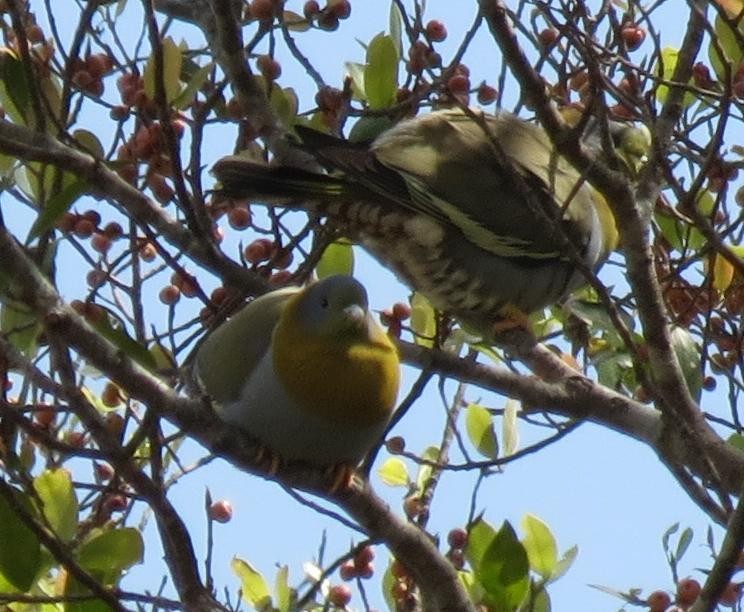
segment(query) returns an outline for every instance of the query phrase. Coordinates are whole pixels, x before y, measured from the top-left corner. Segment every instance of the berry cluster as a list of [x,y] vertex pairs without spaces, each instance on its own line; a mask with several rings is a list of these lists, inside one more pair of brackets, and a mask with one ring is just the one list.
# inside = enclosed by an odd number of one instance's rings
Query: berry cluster
[[[656,590],[648,596],[645,603],[648,608],[648,612],[684,612],[692,606],[700,595],[702,588],[699,582],[695,578],[688,577],[678,580],[674,601],[669,593],[663,590]],[[741,584],[730,582],[718,601],[719,605],[730,607],[736,605],[741,596]]]
[[335,31],[339,26],[339,21],[348,19],[351,13],[351,5],[349,0],[331,0],[321,9],[319,3],[315,0],[307,0],[303,7],[303,14],[308,21],[315,22],[318,28],[327,31]]
[[107,53],[89,54],[85,59],[78,58],[73,61],[71,66],[72,76],[72,83],[81,90],[95,97],[99,97],[103,94],[104,88],[103,77],[110,73],[113,69],[113,60]]
[[380,319],[383,326],[387,327],[389,336],[398,338],[401,334],[403,322],[410,318],[411,314],[411,306],[402,302],[397,302],[390,308],[384,309],[380,314]]

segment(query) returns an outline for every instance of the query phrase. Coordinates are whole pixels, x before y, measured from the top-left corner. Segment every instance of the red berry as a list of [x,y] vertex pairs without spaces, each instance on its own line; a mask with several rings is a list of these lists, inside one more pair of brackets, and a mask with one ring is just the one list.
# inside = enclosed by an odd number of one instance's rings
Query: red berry
[[233,509],[231,503],[227,500],[222,499],[214,502],[210,505],[208,513],[210,519],[220,523],[227,523],[232,519]]
[[621,36],[628,50],[633,51],[639,48],[645,40],[646,34],[646,30],[636,24],[631,23],[629,24],[625,24],[621,29]]
[[168,305],[173,305],[179,301],[180,295],[180,291],[177,286],[171,285],[167,285],[163,287],[159,293],[159,298],[162,303]]
[[739,600],[741,596],[741,584],[730,582],[726,587],[719,600],[719,604],[726,606],[734,606]]
[[350,603],[352,596],[352,590],[346,585],[343,584],[330,587],[328,595],[328,600],[333,606],[344,607]]
[[262,55],[258,57],[256,64],[259,70],[266,79],[270,81],[276,80],[281,74],[281,64],[269,55]]
[[103,254],[107,253],[110,249],[112,244],[111,238],[107,235],[103,233],[96,232],[93,236],[91,241],[91,245],[94,250],[98,252]]
[[705,89],[713,88],[714,82],[711,76],[710,69],[706,65],[701,62],[698,62],[693,65],[692,72],[694,82],[696,86]]
[[351,5],[349,0],[338,0],[333,4],[328,6],[327,10],[340,20],[344,20],[350,17],[351,11]]
[[110,408],[114,408],[120,405],[122,401],[121,392],[116,384],[109,382],[104,388],[101,395],[101,400],[104,405]]
[[74,228],[78,218],[76,214],[70,212],[66,212],[57,220],[56,226],[59,230],[65,233],[71,232]]
[[95,227],[99,226],[101,221],[101,217],[99,213],[94,210],[90,209],[85,211],[82,215],[82,217],[89,220]]
[[440,42],[446,39],[447,35],[447,29],[443,22],[436,20],[431,20],[426,24],[425,29],[426,34],[430,41],[435,42]]
[[352,580],[357,577],[357,571],[353,560],[346,560],[341,566],[339,570],[339,574],[342,580],[347,581]]
[[559,31],[554,28],[546,28],[541,31],[538,35],[538,39],[542,46],[545,48],[552,46],[559,38]]
[[86,89],[94,82],[94,77],[86,70],[77,70],[72,76],[72,81],[78,88],[82,89]]
[[361,572],[369,564],[373,561],[375,557],[375,553],[373,548],[369,546],[365,546],[365,547],[359,550],[353,558],[353,562],[356,569]]
[[358,573],[359,577],[363,579],[370,579],[374,574],[374,564],[370,562],[365,566],[360,569]]
[[114,477],[115,472],[113,467],[109,464],[105,462],[100,463],[96,462],[94,466],[95,473],[98,479],[102,481],[107,481]]
[[263,21],[273,19],[274,13],[274,4],[272,0],[252,0],[250,7],[251,15],[256,19]]
[[274,244],[272,251],[271,260],[274,267],[281,270],[288,268],[292,262],[294,257],[292,251],[286,247],[280,247]]
[[466,530],[462,528],[453,528],[448,534],[447,540],[450,547],[454,549],[458,549],[463,550],[467,542],[468,535]]
[[39,43],[44,41],[44,34],[42,29],[39,25],[35,24],[28,27],[26,31],[26,36],[29,42],[34,43]]
[[411,308],[409,304],[404,303],[400,302],[396,302],[392,308],[392,316],[399,321],[406,320],[411,317]]
[[74,231],[75,235],[80,238],[86,238],[90,237],[93,233],[95,229],[95,225],[88,219],[84,218],[78,218],[75,224]]
[[229,226],[236,230],[244,230],[249,227],[250,227],[252,218],[250,210],[246,205],[235,207],[229,210],[227,215]]
[[108,222],[103,229],[103,233],[111,239],[114,240],[120,238],[123,234],[123,228],[119,223],[115,222]]
[[158,173],[152,173],[148,178],[148,184],[151,189],[155,199],[164,204],[170,201],[174,194],[174,190],[166,181],[164,176]]
[[338,29],[339,25],[339,18],[333,13],[329,11],[324,11],[320,13],[317,22],[317,24],[320,29],[327,31],[334,31]]
[[273,249],[273,243],[271,240],[264,238],[260,238],[255,240],[246,247],[244,251],[244,256],[247,261],[252,264],[256,264],[268,260],[271,256]]
[[405,451],[405,439],[401,436],[395,436],[386,440],[385,445],[389,453],[394,454],[399,454]]
[[94,78],[99,79],[113,69],[113,62],[109,55],[103,54],[91,54],[85,61],[87,69]]
[[112,411],[106,414],[105,421],[106,428],[110,434],[117,438],[122,438],[126,424],[124,417],[120,414]]
[[292,273],[286,270],[279,270],[271,275],[268,280],[270,285],[276,287],[284,286],[290,282],[292,278]]
[[92,269],[87,273],[86,277],[86,281],[89,287],[93,289],[98,289],[106,283],[107,279],[107,274],[103,270],[97,269]]
[[320,13],[320,8],[319,3],[315,0],[307,0],[303,7],[303,13],[306,19],[310,20],[311,19]]
[[478,102],[482,105],[487,105],[493,103],[497,99],[498,95],[498,90],[484,82],[478,88],[477,92],[477,96]]
[[104,503],[105,508],[111,512],[115,512],[124,511],[127,507],[128,504],[126,496],[122,494],[111,494],[106,497]]
[[219,286],[213,290],[210,296],[210,302],[216,306],[222,304],[226,300],[228,296],[228,292],[227,288],[223,286]]
[[649,612],[665,612],[672,602],[671,597],[666,591],[658,590],[651,593],[647,599],[645,604],[649,607]]
[[676,599],[676,603],[682,606],[690,606],[696,601],[701,591],[701,586],[699,582],[692,578],[688,577],[679,581],[677,585]]
[[87,441],[87,437],[85,432],[74,431],[70,431],[66,433],[65,437],[68,444],[76,448],[83,448]]
[[447,87],[450,92],[455,95],[462,94],[467,94],[470,88],[470,82],[467,76],[460,74],[456,74],[447,80]]
[[458,549],[450,549],[446,554],[447,559],[448,559],[455,569],[460,570],[464,567],[465,561],[464,555],[462,550]]
[[145,242],[139,249],[139,254],[141,258],[145,261],[150,262],[154,261],[157,256],[157,250],[155,246],[150,242]]
[[41,426],[45,428],[49,428],[53,424],[56,419],[57,411],[47,405],[39,404],[33,415],[34,420]]

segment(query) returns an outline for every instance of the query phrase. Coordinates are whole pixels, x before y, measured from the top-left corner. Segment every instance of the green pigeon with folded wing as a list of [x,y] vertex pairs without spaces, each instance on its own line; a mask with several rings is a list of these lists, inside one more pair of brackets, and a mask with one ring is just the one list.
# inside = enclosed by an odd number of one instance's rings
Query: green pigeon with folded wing
[[[504,111],[494,115],[448,108],[423,114],[394,125],[370,143],[355,143],[297,125],[299,146],[313,155],[326,170],[325,174],[288,166],[264,164],[233,155],[219,160],[213,170],[223,194],[286,206],[297,206],[335,219],[347,236],[359,243],[408,285],[428,298],[432,305],[489,337],[493,324],[555,304],[586,282],[577,264],[578,257],[589,270],[597,270],[617,246],[618,236],[614,218],[604,197],[555,149],[543,128]],[[614,123],[610,130],[621,157],[633,171],[642,165],[650,145],[647,130]]]

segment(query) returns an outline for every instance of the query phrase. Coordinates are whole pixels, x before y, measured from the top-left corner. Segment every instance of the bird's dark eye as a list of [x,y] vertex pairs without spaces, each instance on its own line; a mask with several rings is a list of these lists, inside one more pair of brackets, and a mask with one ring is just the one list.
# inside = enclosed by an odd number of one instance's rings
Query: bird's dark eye
[[325,297],[321,299],[321,303],[320,303],[322,308],[326,309],[330,306],[328,298]]

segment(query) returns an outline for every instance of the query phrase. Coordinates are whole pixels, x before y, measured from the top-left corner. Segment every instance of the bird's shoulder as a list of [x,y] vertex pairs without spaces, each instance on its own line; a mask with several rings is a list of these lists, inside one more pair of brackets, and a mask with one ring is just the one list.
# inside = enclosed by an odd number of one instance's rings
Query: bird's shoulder
[[243,386],[267,352],[271,344],[273,331],[288,300],[300,290],[295,287],[278,290],[265,294],[251,301],[234,315],[209,334],[197,351],[195,362],[195,374],[204,391],[216,402],[221,403],[233,400],[239,397]]

